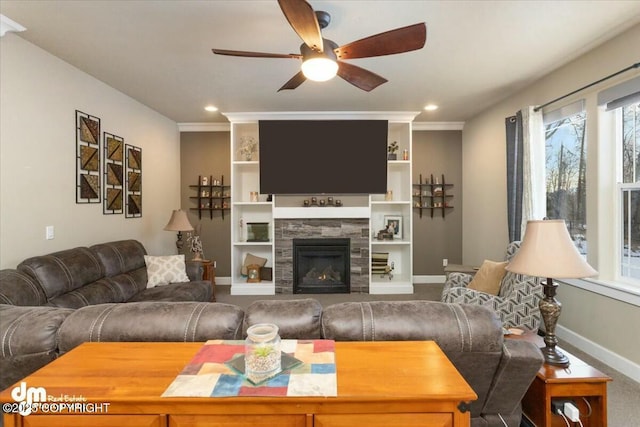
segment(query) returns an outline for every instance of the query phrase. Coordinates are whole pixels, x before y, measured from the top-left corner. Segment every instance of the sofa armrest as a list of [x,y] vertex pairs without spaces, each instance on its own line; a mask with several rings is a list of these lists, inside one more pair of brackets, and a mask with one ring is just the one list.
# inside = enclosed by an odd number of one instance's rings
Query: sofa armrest
[[58,329],[67,317],[75,310],[49,307],[28,307],[22,306],[0,305],[0,341],[2,345],[0,351],[0,390],[5,388],[43,366],[56,358],[58,354],[56,335]]
[[503,345],[503,356],[496,372],[495,377],[482,412],[497,414],[509,414],[519,409],[519,404],[543,363],[543,358],[539,349],[532,343],[525,341],[505,338]]

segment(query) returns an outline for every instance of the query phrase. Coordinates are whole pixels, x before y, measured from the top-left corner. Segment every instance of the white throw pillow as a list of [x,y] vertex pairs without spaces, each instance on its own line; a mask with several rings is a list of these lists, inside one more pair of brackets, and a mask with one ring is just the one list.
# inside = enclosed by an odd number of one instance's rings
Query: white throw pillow
[[188,282],[189,279],[186,273],[185,255],[159,256],[151,256],[145,255],[144,257],[147,268],[147,275],[148,277],[147,288],[152,288],[161,285],[166,285],[171,283]]

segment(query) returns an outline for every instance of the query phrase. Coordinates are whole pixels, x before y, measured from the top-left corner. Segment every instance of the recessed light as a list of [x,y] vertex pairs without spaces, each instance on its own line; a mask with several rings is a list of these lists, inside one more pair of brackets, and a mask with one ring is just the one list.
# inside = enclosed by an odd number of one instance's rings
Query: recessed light
[[218,108],[212,105],[209,105],[204,108],[204,109],[209,112],[214,112],[218,111]]
[[424,107],[425,112],[426,111],[434,111],[438,109],[439,108],[438,105],[433,104],[429,104]]

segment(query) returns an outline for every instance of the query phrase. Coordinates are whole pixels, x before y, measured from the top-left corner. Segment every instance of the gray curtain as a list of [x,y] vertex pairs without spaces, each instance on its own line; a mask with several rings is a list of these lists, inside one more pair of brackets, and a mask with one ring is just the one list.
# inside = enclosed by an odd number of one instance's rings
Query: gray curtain
[[519,110],[515,116],[509,117],[505,119],[506,133],[507,169],[507,199],[509,242],[521,240],[522,209],[523,203],[523,129],[522,114]]

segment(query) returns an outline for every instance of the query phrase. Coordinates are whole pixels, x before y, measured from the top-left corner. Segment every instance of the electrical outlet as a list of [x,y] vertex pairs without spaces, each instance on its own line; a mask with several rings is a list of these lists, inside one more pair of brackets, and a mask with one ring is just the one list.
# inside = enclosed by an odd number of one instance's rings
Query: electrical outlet
[[215,269],[217,266],[217,264],[215,260],[213,262],[213,268]]
[[46,240],[50,240],[54,239],[54,226],[46,226],[45,231],[45,236]]
[[443,267],[447,267],[448,265],[448,258],[447,260],[446,258],[442,260],[442,263]]

